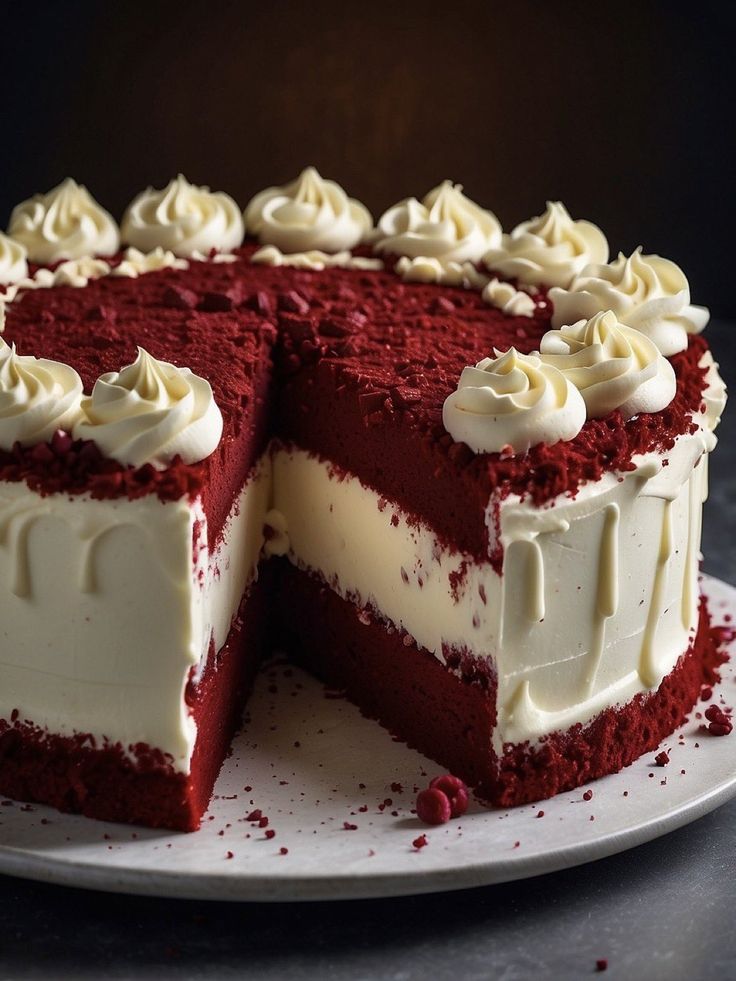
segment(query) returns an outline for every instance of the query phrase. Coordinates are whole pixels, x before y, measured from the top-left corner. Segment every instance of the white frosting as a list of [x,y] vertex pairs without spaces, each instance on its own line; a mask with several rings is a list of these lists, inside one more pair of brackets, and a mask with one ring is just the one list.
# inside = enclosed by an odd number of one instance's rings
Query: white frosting
[[[110,265],[105,260],[88,257],[67,261],[60,264],[53,272],[53,279],[50,284],[54,286],[71,286],[77,288],[83,288],[87,286],[90,280],[95,280],[109,274],[111,269]],[[44,278],[38,279],[38,273],[48,272],[45,270],[38,270],[36,276],[36,287],[45,286]]]
[[222,541],[212,553],[208,550],[206,517],[199,501],[160,502],[154,494],[137,500],[94,500],[90,496],[38,495],[22,483],[0,483],[0,583],[4,632],[15,641],[0,648],[0,718],[8,719],[17,710],[19,719],[64,736],[89,732],[99,743],[120,743],[125,751],[141,742],[167,753],[175,770],[188,773],[197,732],[183,695],[192,670],[201,675],[212,640],[216,651],[224,644],[245,590],[255,576],[271,485],[270,462],[267,457],[259,463],[234,503],[224,528]]
[[144,253],[135,248],[130,247],[124,251],[122,260],[118,265],[111,269],[109,274],[114,277],[135,278],[143,274],[168,268],[187,269],[189,264],[185,259],[178,258],[171,250],[165,250],[159,246],[148,253]]
[[24,245],[0,232],[0,286],[5,286],[26,278],[28,274],[27,251]]
[[215,264],[230,264],[239,261],[240,257],[236,254],[232,253],[221,252],[215,253],[210,257],[210,255],[196,251],[192,253],[191,259],[202,262],[210,261]]
[[369,211],[358,201],[348,197],[343,189],[334,181],[322,178],[314,167],[307,167],[294,182],[282,187],[270,187],[253,196],[245,211],[246,230],[263,244],[275,246],[285,253],[296,253],[317,250],[333,253],[351,249],[365,239],[372,229],[373,221]]
[[639,331],[618,322],[615,313],[607,311],[595,314],[589,321],[582,320],[558,331],[549,331],[543,336],[540,346],[541,357],[544,362],[560,370],[581,392],[590,418],[604,416],[618,408],[626,419],[643,412],[657,412],[669,405],[676,392],[676,380],[673,368],[651,340]]
[[610,309],[614,311],[620,321],[646,334],[666,357],[688,348],[688,333],[701,333],[710,318],[708,309],[690,304],[690,284],[681,269],[673,262],[656,255],[643,255],[640,247],[628,257],[619,252],[618,259],[608,264],[591,264],[584,267],[567,289],[553,288],[549,294],[554,307],[552,325],[556,328],[592,317],[597,312]]
[[211,192],[208,187],[191,184],[180,174],[163,189],[149,187],[135,198],[126,211],[121,228],[123,241],[147,253],[159,247],[185,257],[191,257],[195,253],[207,254],[213,249],[226,252],[240,245],[244,234],[243,220],[238,205],[230,196],[222,192]]
[[454,440],[466,443],[475,453],[498,452],[509,446],[514,453],[522,453],[538,443],[553,443],[574,438],[581,429],[586,419],[585,405],[579,393],[561,372],[532,355],[522,355],[512,348],[504,354],[496,350],[496,359],[486,358],[473,367],[466,367],[461,374],[457,390],[446,399],[443,408],[443,424]]
[[186,368],[179,368],[167,362],[156,360],[142,348],[138,348],[138,355],[134,363],[117,372],[104,373],[96,382],[91,396],[82,401],[82,416],[74,427],[74,438],[94,440],[104,454],[123,463],[138,467],[148,463],[162,470],[178,455],[187,465],[208,457],[219,443],[223,422],[209,383]]
[[592,223],[581,220],[573,221],[561,202],[547,202],[547,209],[542,215],[520,224],[509,234],[504,234],[500,245],[490,248],[482,258],[487,268],[519,283],[567,287],[581,270],[590,263],[607,263],[609,253],[607,240],[602,231]]
[[536,306],[534,300],[528,293],[517,289],[511,284],[494,278],[489,281],[482,290],[482,297],[485,302],[512,316],[518,316],[533,317]]
[[387,210],[379,219],[374,244],[375,250],[409,258],[431,258],[457,262],[478,262],[486,251],[501,243],[501,226],[493,213],[480,207],[462,193],[462,186],[446,180],[426,194],[421,202],[414,198],[405,199]]
[[251,262],[275,267],[284,266],[312,271],[321,271],[327,268],[332,268],[336,267],[348,269],[367,270],[383,270],[383,263],[380,259],[358,256],[353,256],[351,252],[347,250],[331,254],[315,249],[304,252],[284,253],[274,245],[265,245],[256,251],[251,257]]
[[48,441],[58,429],[69,430],[78,417],[83,386],[78,373],[68,365],[50,360],[17,355],[14,344],[11,348],[0,337],[0,448],[10,450],[17,441],[25,447]]
[[437,258],[430,256],[418,256],[411,258],[403,255],[394,266],[395,271],[404,281],[411,282],[434,283],[442,285],[461,287],[467,289],[482,289],[489,281],[487,276],[480,272],[472,262],[466,260],[462,262]]
[[135,248],[128,248],[123,254],[122,261],[114,266],[104,260],[88,256],[75,260],[68,260],[59,264],[54,271],[44,268],[37,269],[33,277],[26,277],[7,287],[1,298],[6,304],[23,297],[23,292],[60,286],[70,286],[76,288],[85,288],[90,281],[107,276],[130,278],[136,278],[140,275],[166,268],[188,269],[188,261],[178,258],[171,252],[158,248],[145,255]]
[[117,252],[120,240],[118,227],[111,215],[97,204],[85,187],[68,178],[46,194],[38,194],[16,206],[11,215],[8,234],[24,246],[31,261],[41,264],[52,264],[62,259],[78,259],[92,255],[111,255]]

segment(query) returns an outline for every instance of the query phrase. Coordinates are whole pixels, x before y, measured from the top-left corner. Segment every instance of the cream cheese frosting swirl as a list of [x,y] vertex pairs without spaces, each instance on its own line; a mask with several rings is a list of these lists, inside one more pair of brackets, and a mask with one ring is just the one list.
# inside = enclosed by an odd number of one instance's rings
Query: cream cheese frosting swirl
[[341,186],[334,181],[322,178],[316,168],[309,166],[289,185],[269,187],[255,195],[245,209],[245,223],[247,232],[256,237],[261,244],[274,246],[288,254],[317,250],[333,253],[351,249],[365,239],[373,228],[373,217],[363,204],[347,195]]
[[58,429],[70,429],[78,417],[83,388],[81,378],[73,368],[60,362],[18,355],[14,345],[11,347],[0,337],[0,447],[5,450],[11,450],[16,441],[25,447],[48,441]]
[[421,202],[414,198],[404,199],[389,209],[379,218],[373,250],[411,258],[423,258],[459,262],[478,262],[486,251],[500,245],[502,233],[500,224],[493,213],[480,207],[462,193],[462,185],[446,180],[426,194]]
[[495,358],[485,358],[474,367],[464,368],[456,391],[447,398],[443,407],[443,424],[454,440],[465,443],[476,453],[499,452],[509,446],[514,453],[522,453],[540,443],[552,444],[560,440],[569,440],[578,434],[586,419],[585,403],[576,388],[554,367],[543,362],[538,356],[520,354],[513,347],[504,353],[494,349]]
[[6,286],[17,282],[27,277],[28,273],[27,250],[21,243],[0,232],[0,286]]
[[519,224],[508,234],[504,234],[500,246],[489,249],[482,259],[487,268],[509,279],[514,279],[523,284],[566,287],[587,264],[607,262],[609,253],[606,237],[596,225],[582,220],[573,220],[562,203],[549,201],[545,212],[540,216]]
[[77,259],[92,255],[113,255],[118,249],[120,240],[118,227],[112,216],[95,201],[83,185],[78,185],[72,178],[68,178],[46,194],[38,194],[16,206],[11,215],[8,234],[24,246],[31,261],[43,265],[52,264],[62,259]]
[[136,361],[119,371],[103,374],[97,379],[91,396],[83,399],[81,405],[82,415],[74,427],[73,437],[95,441],[104,455],[138,468],[147,462],[162,470],[178,455],[187,464],[198,462],[211,454],[219,443],[223,426],[222,417],[208,382],[190,371],[156,359],[139,346]]
[[621,322],[646,334],[666,357],[688,348],[688,334],[702,332],[710,317],[708,309],[691,304],[689,283],[683,271],[673,262],[654,254],[644,255],[640,246],[628,258],[621,252],[616,260],[608,264],[589,264],[577,275],[567,290],[558,288],[550,290],[549,296],[553,304],[552,326],[556,328],[592,317],[597,312],[610,309],[614,311]]
[[192,185],[180,174],[163,189],[155,189],[150,186],[133,200],[126,210],[121,227],[122,238],[125,243],[147,253],[159,248],[190,259],[195,253],[206,255],[212,250],[228,251],[242,244],[244,233],[243,219],[238,206],[232,197],[223,192],[211,192],[209,187]]
[[672,366],[651,340],[639,331],[620,323],[613,311],[606,311],[557,330],[550,330],[543,336],[540,347],[541,361],[560,370],[569,381],[579,389],[585,402],[589,418],[602,417],[619,408],[626,420],[640,413],[658,412],[670,404],[676,392],[676,379]]

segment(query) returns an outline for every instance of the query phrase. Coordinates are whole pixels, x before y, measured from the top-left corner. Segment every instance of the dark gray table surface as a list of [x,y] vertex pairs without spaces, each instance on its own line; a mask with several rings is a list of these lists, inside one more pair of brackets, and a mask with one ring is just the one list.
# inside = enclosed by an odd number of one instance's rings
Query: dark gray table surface
[[[159,978],[360,979],[411,981],[415,979],[570,979],[594,976],[599,957],[609,961],[605,977],[633,979],[736,979],[736,799],[696,823],[626,853],[571,870],[512,884],[425,897],[315,904],[226,904],[116,896],[44,885],[0,876],[0,980],[20,978]],[[730,411],[719,430],[720,444],[712,460],[711,496],[706,511],[703,546],[705,572],[736,583],[736,556],[732,547],[736,517],[736,412]],[[736,324],[713,323],[707,331],[727,381],[736,371]]]

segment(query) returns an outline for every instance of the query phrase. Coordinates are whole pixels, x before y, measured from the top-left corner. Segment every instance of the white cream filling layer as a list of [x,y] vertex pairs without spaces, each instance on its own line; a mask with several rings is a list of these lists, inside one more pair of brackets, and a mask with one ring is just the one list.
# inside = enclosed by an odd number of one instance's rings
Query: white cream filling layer
[[[242,491],[229,517],[220,545],[212,555],[208,554],[206,521],[200,504],[181,501],[163,503],[151,495],[138,500],[95,500],[58,494],[41,497],[22,483],[0,483],[0,584],[3,616],[0,620],[0,718],[16,717],[62,737],[87,732],[102,742],[120,743],[126,751],[141,742],[171,755],[174,767],[187,773],[197,732],[183,697],[191,669],[200,674],[213,637],[216,650],[224,643],[246,587],[255,574],[271,483],[269,458],[265,456]],[[195,528],[197,537],[196,564],[192,557]]]

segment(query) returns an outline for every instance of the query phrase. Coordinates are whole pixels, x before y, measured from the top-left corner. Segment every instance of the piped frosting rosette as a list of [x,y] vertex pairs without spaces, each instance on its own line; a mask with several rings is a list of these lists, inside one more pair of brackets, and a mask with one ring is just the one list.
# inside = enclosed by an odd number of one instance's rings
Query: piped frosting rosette
[[520,354],[513,347],[504,353],[494,349],[495,358],[486,358],[473,367],[464,368],[456,391],[447,398],[443,407],[443,424],[454,440],[465,443],[476,453],[499,452],[510,447],[514,453],[523,453],[539,443],[553,444],[560,440],[569,440],[578,434],[586,419],[586,408],[581,394],[557,368],[542,361],[538,356]]
[[253,196],[245,211],[246,232],[256,237],[261,244],[275,246],[283,252],[289,254],[319,250],[329,253],[335,253],[351,249],[365,239],[373,229],[373,221],[369,211],[357,200],[349,198],[341,186],[334,181],[322,178],[314,167],[307,167],[296,180],[285,186],[268,188]]
[[73,430],[74,437],[94,441],[106,456],[136,467],[149,463],[162,470],[178,455],[187,464],[198,462],[211,454],[218,444],[222,433],[223,421],[209,383],[189,370],[154,358],[143,349],[138,347],[138,355],[134,363],[117,372],[104,373],[96,382],[91,396],[81,400],[82,415]]
[[583,268],[591,263],[605,263],[608,259],[609,251],[606,237],[597,226],[587,221],[572,219],[562,203],[549,201],[543,215],[517,225],[511,233],[504,234],[500,243],[489,249],[483,256],[483,263],[490,270],[522,284],[566,287]]
[[27,250],[21,243],[0,232],[0,287],[16,283],[27,277],[28,273]]
[[244,227],[239,207],[232,197],[222,192],[212,192],[208,187],[192,185],[180,174],[163,189],[149,187],[135,198],[126,210],[121,227],[123,241],[146,253],[161,248],[183,257],[206,255],[213,249],[226,252],[240,245],[243,239]]
[[16,442],[25,447],[48,441],[58,429],[70,430],[78,417],[83,388],[81,378],[75,370],[66,364],[50,360],[18,355],[14,346],[9,346],[0,337],[0,448],[10,451]]
[[16,206],[11,215],[8,233],[10,237],[23,245],[30,261],[40,264],[53,264],[62,259],[77,259],[92,255],[112,255],[119,249],[119,229],[111,215],[97,204],[85,187],[69,178],[45,194],[38,194]]
[[432,258],[447,262],[478,262],[486,251],[500,244],[502,232],[497,218],[493,213],[480,207],[462,193],[462,185],[446,180],[426,194],[421,202],[414,198],[405,199],[387,210],[379,219],[374,242],[375,251],[413,258]]
[[710,318],[707,308],[691,304],[689,283],[684,273],[675,263],[657,255],[644,255],[639,247],[629,257],[620,252],[616,260],[607,264],[589,264],[571,282],[568,289],[551,289],[549,295],[554,307],[552,325],[556,328],[592,317],[597,312],[610,309],[616,313],[619,321],[644,333],[656,344],[662,354],[670,356],[687,348],[688,334],[701,332]]
[[545,334],[540,345],[540,356],[544,363],[557,369],[579,390],[585,402],[588,418],[602,417],[618,408],[627,420],[636,414],[661,411],[673,400],[676,389],[676,379],[672,366],[651,340],[639,331],[620,323],[613,311],[598,312],[593,317]]

